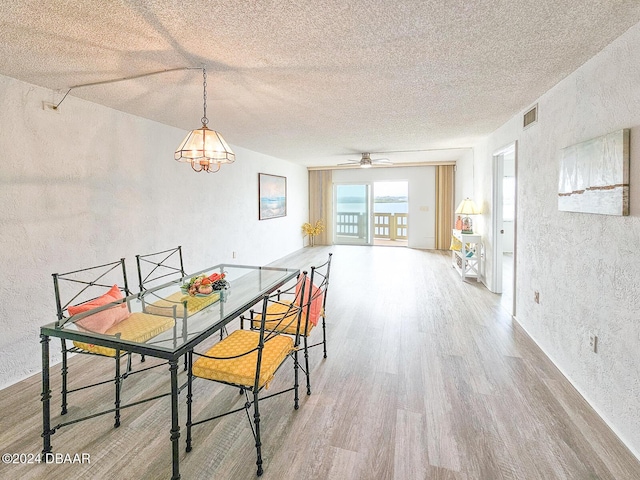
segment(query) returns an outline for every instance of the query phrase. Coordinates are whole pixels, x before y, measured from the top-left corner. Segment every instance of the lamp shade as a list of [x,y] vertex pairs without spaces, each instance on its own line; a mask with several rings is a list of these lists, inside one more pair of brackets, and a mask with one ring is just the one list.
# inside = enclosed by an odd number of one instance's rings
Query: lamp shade
[[208,120],[206,115],[207,105],[206,101],[207,97],[206,91],[207,83],[206,69],[203,66],[203,108],[202,127],[189,132],[179,147],[175,152],[174,157],[176,161],[190,163],[193,170],[197,172],[204,171],[208,173],[214,173],[220,170],[221,164],[229,164],[235,162],[235,155],[220,133],[216,131],[212,130],[207,127]]
[[475,203],[469,198],[465,198],[458,206],[455,212],[456,214],[469,215],[475,215],[481,213]]
[[224,139],[221,134],[203,125],[201,128],[189,132],[175,153],[175,160],[182,162],[199,162],[204,159],[207,163],[226,164],[235,162],[235,155]]

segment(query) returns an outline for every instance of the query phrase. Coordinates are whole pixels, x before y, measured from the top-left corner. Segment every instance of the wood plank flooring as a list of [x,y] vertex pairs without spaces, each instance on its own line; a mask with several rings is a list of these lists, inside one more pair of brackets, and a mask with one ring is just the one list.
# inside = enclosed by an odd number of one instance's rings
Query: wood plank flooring
[[[262,402],[264,479],[409,480],[417,479],[450,480],[629,480],[640,479],[640,464],[500,305],[500,299],[475,282],[463,283],[450,265],[449,253],[385,247],[336,246],[307,248],[275,263],[303,268],[324,261],[329,251],[334,253],[328,301],[328,359],[323,359],[320,347],[311,351],[313,395],[301,394],[301,408],[295,412],[291,395],[277,397]],[[91,454],[91,464],[0,465],[0,479],[167,479],[171,477],[170,404],[168,397],[123,411],[121,427],[114,429],[110,414],[63,428],[52,436],[53,452]],[[193,452],[184,452],[186,409],[184,392],[180,397],[182,479],[255,479],[255,450],[249,425],[243,412],[194,428]],[[40,374],[0,391],[0,453],[38,453],[41,449]],[[194,414],[201,417],[242,402],[237,390],[200,380],[194,384]],[[125,379],[123,395],[126,402],[169,390],[167,366]],[[78,355],[70,361],[70,374],[74,384],[111,375],[114,361]],[[112,404],[112,385],[71,394],[68,418]],[[53,366],[52,372],[52,413],[54,425],[61,421],[59,414],[60,366]],[[289,370],[280,370],[270,388],[274,391],[291,380]],[[320,330],[313,331],[313,339],[319,339]]]

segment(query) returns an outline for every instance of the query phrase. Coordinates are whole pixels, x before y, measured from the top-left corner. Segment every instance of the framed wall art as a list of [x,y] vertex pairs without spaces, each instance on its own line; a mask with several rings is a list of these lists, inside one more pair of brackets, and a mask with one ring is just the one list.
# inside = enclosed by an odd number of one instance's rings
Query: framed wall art
[[259,173],[259,220],[263,220],[286,216],[287,198],[287,192],[286,177],[267,174]]
[[562,149],[560,164],[558,198],[558,209],[563,211],[615,215],[629,215],[629,129],[622,129],[617,131]]

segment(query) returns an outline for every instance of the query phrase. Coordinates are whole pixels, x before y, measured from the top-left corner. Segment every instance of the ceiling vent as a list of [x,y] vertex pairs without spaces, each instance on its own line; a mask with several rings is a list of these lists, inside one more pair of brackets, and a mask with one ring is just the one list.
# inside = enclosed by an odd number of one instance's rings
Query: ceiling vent
[[524,114],[523,119],[523,128],[526,128],[525,129],[532,124],[537,122],[538,117],[537,112],[537,104],[536,104],[529,110]]

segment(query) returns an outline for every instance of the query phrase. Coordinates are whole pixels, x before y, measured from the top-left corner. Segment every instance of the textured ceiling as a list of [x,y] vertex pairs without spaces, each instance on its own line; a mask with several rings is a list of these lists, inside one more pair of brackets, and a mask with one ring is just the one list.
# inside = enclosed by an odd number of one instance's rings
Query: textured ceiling
[[[506,121],[640,20],[640,3],[636,0],[428,0],[424,1],[368,0],[262,1],[216,0],[3,0],[0,10],[0,73],[23,81],[57,90],[54,99],[60,99],[69,86],[137,75],[142,73],[187,66],[208,66],[208,126],[221,132],[229,143],[310,166],[338,164],[365,151],[379,153],[395,162],[449,160]],[[73,89],[71,95],[187,130],[198,127],[202,112],[202,76],[197,70],[175,72],[106,85]]]

